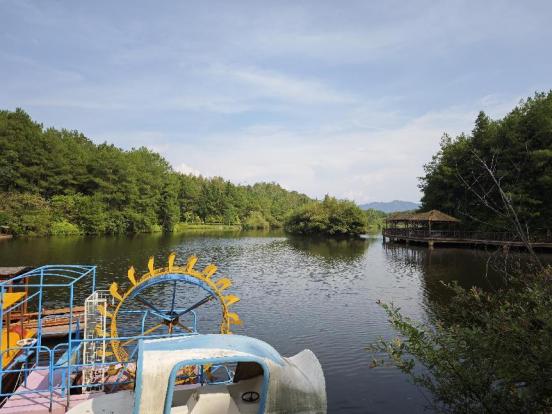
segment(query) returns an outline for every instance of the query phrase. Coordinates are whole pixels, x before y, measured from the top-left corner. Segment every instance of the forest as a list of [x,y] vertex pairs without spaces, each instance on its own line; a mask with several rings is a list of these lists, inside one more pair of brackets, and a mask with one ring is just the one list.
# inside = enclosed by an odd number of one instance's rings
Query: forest
[[106,143],[96,144],[79,132],[62,129],[44,128],[20,108],[13,112],[0,111],[0,187],[2,202],[0,209],[0,224],[7,224],[15,234],[39,235],[54,234],[114,234],[164,231],[174,231],[184,224],[223,224],[259,228],[277,227],[282,226],[284,218],[291,210],[311,201],[306,195],[284,189],[273,183],[261,183],[249,186],[236,185],[219,177],[209,178],[181,174],[173,170],[169,163],[158,154],[146,148],[141,148],[125,151]]
[[[224,224],[249,229],[263,229],[283,227],[287,217],[296,210],[319,202],[295,191],[289,191],[274,183],[259,183],[252,185],[236,185],[219,177],[210,178],[182,174],[173,170],[170,164],[158,154],[144,147],[126,151],[106,143],[96,144],[79,132],[64,129],[46,128],[36,122],[24,110],[0,111],[0,225],[7,225],[14,235],[117,234],[166,231],[177,232],[194,225]],[[376,228],[382,217],[374,212],[366,212],[362,217],[364,226],[369,217]]]
[[496,231],[507,229],[510,225],[509,217],[501,213],[502,197],[493,177],[497,179],[506,197],[515,205],[520,222],[526,224],[528,232],[534,235],[551,233],[552,225],[552,92],[538,93],[522,102],[502,119],[493,120],[483,112],[479,112],[471,135],[462,134],[454,138],[447,135],[443,136],[440,150],[425,167],[425,174],[421,179],[420,187],[423,193],[421,210],[438,209],[461,219],[463,227]]

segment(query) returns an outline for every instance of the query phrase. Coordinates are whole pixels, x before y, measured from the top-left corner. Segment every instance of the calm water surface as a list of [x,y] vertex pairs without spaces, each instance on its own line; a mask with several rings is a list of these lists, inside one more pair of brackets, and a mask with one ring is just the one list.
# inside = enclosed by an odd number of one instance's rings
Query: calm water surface
[[[259,338],[271,344],[284,356],[292,355],[306,348],[313,350],[321,361],[325,373],[330,413],[354,413],[425,412],[426,396],[395,368],[369,369],[372,356],[364,348],[380,336],[389,337],[393,335],[384,313],[376,303],[378,299],[397,304],[409,315],[427,321],[439,300],[445,300],[447,294],[439,282],[457,280],[464,286],[487,285],[493,281],[493,272],[485,279],[487,254],[481,251],[458,249],[436,249],[430,253],[425,247],[384,246],[378,237],[361,240],[319,240],[290,238],[281,234],[227,233],[161,236],[145,235],[130,237],[21,239],[0,242],[0,266],[56,264],[94,264],[98,266],[98,286],[105,289],[113,279],[127,284],[125,275],[129,265],[145,272],[147,257],[154,255],[158,266],[164,265],[168,253],[175,251],[180,263],[193,253],[199,257],[198,269],[211,262],[219,265],[217,275],[229,276],[233,281],[232,293],[241,297],[241,302],[234,306],[245,324],[235,332]],[[85,294],[81,292],[79,300],[83,301]]]

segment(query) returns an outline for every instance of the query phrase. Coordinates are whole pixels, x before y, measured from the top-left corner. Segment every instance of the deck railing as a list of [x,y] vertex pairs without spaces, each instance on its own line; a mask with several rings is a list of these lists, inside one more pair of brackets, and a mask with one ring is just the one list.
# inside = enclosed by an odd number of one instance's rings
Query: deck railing
[[[0,404],[4,400],[16,397],[36,401],[36,405],[45,405],[50,409],[60,404],[69,406],[71,398],[76,391],[101,389],[106,384],[111,390],[134,383],[134,377],[125,374],[129,367],[135,370],[138,357],[138,344],[140,340],[195,335],[198,331],[198,315],[194,310],[188,311],[184,324],[189,327],[189,331],[174,333],[163,332],[159,334],[148,333],[148,322],[154,312],[148,309],[142,310],[127,309],[120,312],[124,321],[133,321],[132,329],[140,327],[140,332],[126,334],[124,330],[120,332],[120,336],[114,337],[104,330],[101,336],[94,338],[83,338],[80,320],[74,313],[77,292],[81,295],[88,291],[92,293],[96,292],[96,266],[62,265],[51,265],[41,267],[0,283],[0,300],[8,292],[26,292],[26,296],[18,302],[4,309],[0,305],[0,342],[9,344],[2,329],[11,318],[9,313],[21,308],[37,310],[35,315],[37,330],[35,337],[27,343],[15,346],[5,345],[5,349],[0,349],[0,361],[4,361],[10,354],[16,355],[8,365],[0,364]],[[68,289],[67,316],[68,322],[67,335],[63,342],[51,347],[41,342],[46,313],[48,293],[58,299],[64,295]],[[99,349],[113,340],[117,340],[128,355],[128,360],[118,360],[114,354],[106,355],[102,362],[83,363],[82,353],[85,343]],[[85,383],[73,381],[76,374],[88,369],[93,369],[106,374]],[[47,379],[27,389],[27,381],[33,372],[37,376],[44,375]],[[8,378],[15,378],[22,386],[13,390],[7,387]],[[165,314],[172,312],[181,313],[187,309],[176,307],[172,309],[160,309]],[[119,373],[109,376],[106,372],[108,367],[116,368]],[[210,380],[201,374],[199,378],[205,382]],[[23,323],[25,318],[20,318],[18,323]]]
[[[471,231],[449,230],[411,229],[407,228],[387,228],[383,230],[383,235],[387,237],[403,237],[413,239],[422,239],[433,240],[446,239],[480,241],[507,242],[521,242],[521,239],[514,232],[493,232]],[[552,243],[552,238],[545,235],[535,235],[530,237],[530,242],[535,243]]]

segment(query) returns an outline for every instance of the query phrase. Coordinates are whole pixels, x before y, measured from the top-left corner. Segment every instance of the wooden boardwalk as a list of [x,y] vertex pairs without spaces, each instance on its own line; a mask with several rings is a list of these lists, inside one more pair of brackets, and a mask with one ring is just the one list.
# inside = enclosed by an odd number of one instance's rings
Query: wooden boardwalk
[[[487,232],[469,232],[453,230],[434,230],[420,229],[398,228],[387,228],[382,230],[384,241],[410,243],[426,244],[431,248],[437,245],[478,246],[487,246],[502,247],[503,249],[516,248],[523,248],[526,246],[520,240],[509,233]],[[531,239],[531,246],[536,249],[547,250],[552,250],[552,238],[543,237]]]

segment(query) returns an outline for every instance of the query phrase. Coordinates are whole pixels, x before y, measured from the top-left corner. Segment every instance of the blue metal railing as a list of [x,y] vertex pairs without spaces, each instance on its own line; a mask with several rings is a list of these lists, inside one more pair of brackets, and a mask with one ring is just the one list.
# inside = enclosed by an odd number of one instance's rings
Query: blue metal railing
[[[1,359],[0,376],[2,380],[11,375],[23,375],[23,383],[26,387],[29,375],[40,369],[48,369],[48,389],[42,391],[48,391],[50,398],[50,409],[52,404],[54,376],[54,367],[55,353],[59,348],[51,349],[42,345],[43,333],[43,321],[48,319],[43,315],[45,302],[45,293],[55,289],[57,294],[64,293],[69,295],[68,328],[68,336],[67,351],[68,355],[73,355],[74,338],[80,336],[80,328],[79,319],[75,321],[73,315],[76,287],[85,293],[88,284],[92,293],[95,289],[96,283],[96,266],[82,265],[49,265],[36,268],[28,272],[4,281],[0,282],[0,296],[3,309],[3,303],[6,293],[25,292],[24,296],[18,301],[2,311],[2,316],[0,320],[0,343],[5,339],[9,348],[1,350]],[[26,313],[30,306],[36,306],[36,313],[33,318],[36,322],[36,341],[33,345],[10,347],[9,335],[16,335],[8,329],[4,333],[4,327],[10,326],[12,322],[12,314],[19,310],[19,319],[14,323],[20,323],[24,329],[19,334],[23,337],[27,317]],[[14,395],[36,392],[23,390],[7,392],[2,389],[2,381],[0,381],[0,398],[9,397]],[[41,363],[41,358],[45,354],[48,361],[46,365]],[[3,360],[14,357],[5,367]],[[66,380],[69,385],[70,376]],[[9,338],[2,338],[5,334]]]
[[[113,337],[106,337],[86,339],[79,336],[79,331],[75,330],[77,338],[73,338],[66,343],[61,343],[51,348],[37,343],[24,347],[14,347],[2,351],[2,357],[11,351],[21,351],[18,365],[13,363],[11,368],[2,370],[2,375],[17,374],[23,373],[23,384],[26,388],[28,378],[31,373],[44,370],[48,371],[47,388],[20,389],[10,392],[0,392],[0,399],[17,395],[26,396],[42,394],[48,394],[49,406],[51,410],[55,399],[67,399],[67,407],[70,402],[71,389],[92,389],[107,385],[116,388],[134,383],[134,378],[123,379],[123,374],[131,365],[135,366],[137,359],[138,339],[146,339],[167,338],[169,333],[143,335],[146,329],[146,321],[150,310],[130,310],[122,313],[133,314],[143,314],[141,318],[140,335],[133,335]],[[128,361],[119,361],[114,359],[103,362],[96,362],[88,364],[81,363],[80,352],[85,342],[96,343],[100,345],[113,340],[121,342],[132,340],[137,343],[129,353]],[[93,368],[98,369],[116,366],[120,369],[115,379],[103,379],[99,382],[71,384],[72,376],[86,368]],[[197,315],[195,311],[191,311],[192,321],[190,328],[194,333],[183,332],[169,335],[173,337],[192,335],[197,332]],[[64,354],[56,360],[56,355],[65,350]],[[185,309],[175,309],[180,312]],[[131,348],[128,344],[125,348]]]
[[[55,402],[70,406],[71,391],[77,389],[92,389],[107,385],[114,388],[134,383],[134,378],[124,372],[136,368],[138,343],[140,339],[151,339],[195,335],[198,331],[198,318],[196,312],[192,310],[187,314],[190,319],[186,324],[191,332],[166,333],[145,335],[148,316],[154,313],[150,310],[127,310],[118,313],[123,317],[140,318],[139,332],[136,336],[123,332],[123,336],[116,337],[82,338],[80,318],[74,315],[75,294],[87,296],[86,292],[94,293],[96,286],[96,266],[68,265],[52,265],[36,268],[31,271],[0,283],[0,292],[2,300],[7,292],[25,291],[26,295],[3,311],[0,320],[0,342],[2,339],[4,323],[12,323],[12,312],[21,311],[18,323],[26,324],[25,311],[34,306],[36,311],[33,315],[33,329],[36,323],[36,340],[32,343],[0,350],[1,361],[11,355],[14,359],[5,367],[0,367],[0,379],[11,375],[20,376],[22,386],[15,390],[4,390],[0,380],[0,400],[18,395],[25,396],[38,395],[47,396],[50,410]],[[49,303],[47,292],[55,293],[57,298],[62,294],[68,295],[68,312],[62,316],[68,320],[67,341],[51,347],[47,346],[42,341],[44,324],[52,318],[44,314],[44,306]],[[99,348],[115,339],[127,350],[128,360],[119,362],[114,356],[105,358],[105,362],[83,363],[82,352],[84,343],[96,343]],[[101,378],[96,383],[72,383],[74,375],[88,368],[102,369],[102,367],[118,367],[118,374]],[[30,374],[47,371],[47,385],[40,388],[27,387]],[[221,370],[226,370],[226,379],[218,382],[227,382],[232,380],[234,374],[226,367],[212,366],[211,373]],[[134,344],[123,345],[125,341],[135,340]],[[203,367],[201,371],[200,382],[204,383]],[[177,313],[186,309],[171,309]]]

